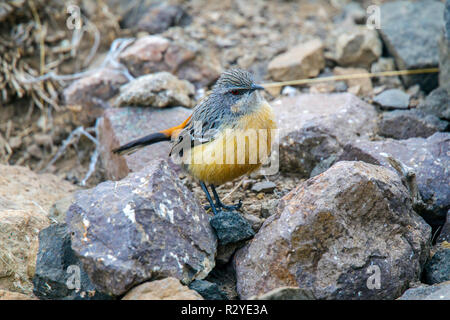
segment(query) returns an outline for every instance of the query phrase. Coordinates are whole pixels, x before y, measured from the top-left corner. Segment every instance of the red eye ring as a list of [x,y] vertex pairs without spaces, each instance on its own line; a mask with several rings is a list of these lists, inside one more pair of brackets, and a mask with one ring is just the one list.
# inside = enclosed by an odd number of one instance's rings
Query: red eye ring
[[237,95],[239,94],[239,90],[231,90],[230,92],[232,93],[230,94]]

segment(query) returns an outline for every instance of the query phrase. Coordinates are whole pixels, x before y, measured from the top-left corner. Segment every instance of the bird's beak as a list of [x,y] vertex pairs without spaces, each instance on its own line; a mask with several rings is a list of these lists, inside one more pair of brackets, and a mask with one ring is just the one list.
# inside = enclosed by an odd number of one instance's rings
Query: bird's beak
[[264,90],[264,87],[260,85],[254,84],[252,84],[251,89],[254,90]]

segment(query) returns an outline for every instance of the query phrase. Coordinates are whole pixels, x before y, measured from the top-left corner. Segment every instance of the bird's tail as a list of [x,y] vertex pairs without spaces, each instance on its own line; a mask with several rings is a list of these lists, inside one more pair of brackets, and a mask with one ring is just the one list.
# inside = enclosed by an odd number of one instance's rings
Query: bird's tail
[[163,141],[170,141],[171,137],[164,133],[160,132],[156,132],[132,141],[112,150],[115,153],[121,155],[125,155],[130,154],[148,145]]
[[115,154],[124,155],[130,154],[144,147],[158,142],[165,141],[170,141],[173,136],[178,134],[187,124],[192,116],[189,116],[183,123],[179,125],[159,132],[153,133],[148,135],[132,141],[112,150]]

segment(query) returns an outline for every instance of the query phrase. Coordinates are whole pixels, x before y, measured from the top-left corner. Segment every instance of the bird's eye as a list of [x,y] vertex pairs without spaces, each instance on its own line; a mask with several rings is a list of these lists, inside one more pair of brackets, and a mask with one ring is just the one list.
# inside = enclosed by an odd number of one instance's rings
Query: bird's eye
[[239,94],[239,90],[231,90],[230,92],[232,93],[230,94],[237,95]]

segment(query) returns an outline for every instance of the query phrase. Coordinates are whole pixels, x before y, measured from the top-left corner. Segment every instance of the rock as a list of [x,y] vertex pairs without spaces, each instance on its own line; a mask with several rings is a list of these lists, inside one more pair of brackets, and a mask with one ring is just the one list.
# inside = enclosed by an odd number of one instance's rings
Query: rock
[[364,26],[356,26],[339,35],[336,42],[336,60],[339,65],[346,67],[348,66],[366,68],[366,69],[370,68],[370,65],[380,57],[382,52],[382,44],[379,38],[376,30],[371,30]]
[[423,102],[419,104],[418,109],[422,110],[423,112],[431,114],[445,120],[450,121],[450,91],[448,91],[443,88],[437,88],[430,93]]
[[116,106],[129,106],[131,105],[156,107],[161,108],[169,106],[174,106],[193,107],[195,103],[193,99],[195,92],[195,88],[192,84],[185,80],[179,80],[178,78],[167,72],[160,72],[152,74],[139,77],[127,84],[121,87],[119,96],[116,101]]
[[407,109],[409,105],[410,96],[404,92],[398,89],[389,89],[381,93],[374,97],[373,101],[377,104],[384,109]]
[[234,243],[251,238],[255,234],[251,226],[240,214],[236,212],[224,211],[219,211],[218,214],[211,218],[210,222],[215,231],[219,241],[219,245],[224,246],[228,244]]
[[[373,92],[372,82],[370,78],[361,78],[359,79],[350,79],[345,81],[348,87],[348,91],[356,95],[365,96],[372,96]],[[337,76],[341,76],[357,74],[368,74],[367,70],[360,68],[347,68],[335,67],[333,73]]]
[[254,296],[249,298],[249,300],[315,300],[314,296],[311,290],[307,290],[296,287],[282,287],[275,289],[268,292],[259,296]]
[[35,297],[19,293],[15,292],[8,291],[0,289],[0,301],[3,300],[37,300]]
[[439,44],[439,67],[440,71],[439,76],[439,81],[440,87],[445,88],[450,94],[450,2],[446,1],[445,7],[444,18],[444,26],[442,29],[441,36]]
[[379,125],[379,135],[396,139],[406,139],[414,137],[421,137],[426,138],[439,131],[445,131],[448,127],[448,122],[441,120],[435,116],[428,114],[428,115],[417,109],[413,109],[411,110],[397,110],[383,113]]
[[124,107],[122,108],[113,108],[106,111],[99,124],[100,156],[105,173],[107,179],[116,180],[123,178],[130,172],[135,172],[140,170],[146,166],[150,160],[159,158],[168,159],[170,150],[170,143],[163,142],[146,147],[130,155],[120,156],[112,153],[112,149],[145,135],[172,127],[181,124],[191,114],[190,110],[181,107],[158,109],[152,108]]
[[446,221],[443,226],[438,237],[436,241],[437,244],[445,242],[450,243],[450,208],[447,212],[447,216]]
[[213,267],[217,244],[217,239],[209,223],[209,217],[190,191],[182,183],[166,161],[159,159],[151,162],[141,171],[130,174],[122,180],[104,182],[92,189],[77,192],[75,202],[69,209],[66,220],[72,236],[72,247],[83,263],[83,267],[96,287],[103,292],[116,296],[124,293],[132,287],[145,281],[165,277],[176,277],[186,284],[196,279],[204,279]]
[[[146,31],[152,34],[161,33],[173,26],[185,26],[189,24],[191,20],[190,16],[187,13],[180,5],[172,5],[162,2],[164,3],[155,4],[150,7],[139,19],[137,23],[137,29],[142,31]],[[135,21],[131,21],[131,27],[135,26],[134,25]]]
[[[429,1],[424,0],[416,2],[398,1],[383,4],[380,8],[380,18],[381,28],[378,30],[387,49],[391,56],[393,56],[399,69],[415,69],[437,67],[439,62],[438,51],[438,43],[440,34],[443,24],[443,17],[444,5],[439,1]],[[408,87],[418,83],[424,91],[428,92],[437,87],[438,81],[438,74],[434,74],[414,75],[402,76],[405,86]]]
[[34,294],[41,299],[48,300],[60,299],[65,300],[87,300],[110,299],[112,298],[100,292],[98,292],[83,269],[81,263],[71,248],[71,241],[66,224],[54,224],[43,230],[39,233],[39,251],[37,256],[36,271],[33,281],[34,289]]
[[[371,73],[378,73],[382,72],[395,71],[396,69],[395,63],[393,58],[382,57],[372,64],[370,69]],[[389,88],[401,88],[402,84],[400,78],[397,76],[389,76],[385,77],[378,77],[372,78],[372,83],[385,86]]]
[[119,57],[121,63],[125,65],[133,76],[137,77],[147,74],[163,71],[168,71],[174,74],[181,79],[187,80],[199,87],[210,85],[219,77],[222,70],[218,61],[212,54],[201,51],[201,47],[195,47],[195,44],[191,42],[188,44],[169,40],[160,36],[146,36],[138,39],[121,53]]
[[443,283],[441,282],[450,281],[450,248],[443,248],[445,249],[438,250],[432,257],[430,261],[425,265],[424,274],[425,283],[430,284]]
[[258,193],[260,192],[269,193],[273,193],[274,189],[276,188],[276,184],[274,182],[265,180],[267,181],[258,182],[253,185],[251,189],[253,191]]
[[31,279],[34,274],[38,247],[37,242],[39,231],[51,224],[48,215],[52,204],[60,198],[64,197],[77,189],[77,187],[51,174],[37,174],[25,167],[0,165],[0,284],[0,289],[31,295],[32,291]]
[[396,140],[388,139],[384,141],[375,141],[355,140],[344,147],[344,151],[338,160],[359,160],[378,165],[382,165],[387,167],[392,168],[386,158],[388,154],[410,168],[415,172],[418,188],[424,205],[415,208],[434,229],[440,226],[444,223],[446,214],[450,206],[450,199],[448,196],[450,189],[448,170],[450,166],[450,156],[449,152],[450,140],[450,134],[438,132],[427,138],[412,138],[405,140]]
[[314,39],[296,46],[284,53],[275,57],[268,65],[268,71],[272,79],[276,81],[283,81],[314,77],[318,75],[325,66],[325,62],[323,54],[323,43],[318,39]]
[[201,295],[204,299],[209,300],[227,300],[226,294],[222,292],[217,284],[204,280],[194,280],[189,286],[190,289],[195,291]]
[[397,299],[400,300],[450,300],[450,281],[448,281],[443,283],[437,284],[430,286],[423,285],[416,288],[412,288],[407,290],[402,296]]
[[143,283],[132,289],[121,299],[124,300],[203,300],[200,294],[193,290],[191,290],[187,287],[181,284],[179,280],[172,277],[167,278]]
[[360,162],[339,162],[322,174],[303,182],[282,199],[278,208],[278,212],[267,220],[252,241],[236,253],[234,258],[237,280],[237,290],[242,300],[255,295],[261,295],[279,287],[289,286],[311,291],[316,299],[393,299],[399,297],[411,282],[417,281],[430,249],[431,228],[412,210],[412,202],[408,191],[397,174],[385,168]]
[[99,71],[87,76],[74,81],[68,87],[64,89],[63,94],[64,102],[77,116],[81,123],[88,125],[94,122],[96,118],[101,117],[104,111],[108,106],[107,101],[119,92],[120,86],[128,82],[128,80],[122,72],[104,68]]
[[73,203],[75,198],[74,199],[74,194],[71,194],[67,196],[56,201],[50,209],[49,218],[54,222],[61,223],[65,223],[66,215],[66,213],[69,208]]
[[218,285],[220,290],[225,294],[228,300],[234,300],[238,299],[238,295],[236,291],[236,280],[235,271],[232,263],[227,263],[229,264],[216,266],[211,272],[205,280],[212,282]]
[[377,126],[376,122],[377,114],[374,107],[366,103],[349,93],[339,93],[335,94],[305,94],[294,97],[286,97],[276,100],[272,103],[277,120],[279,131],[280,144],[279,148],[280,156],[280,169],[286,172],[293,172],[304,178],[309,177],[313,169],[322,161],[333,155],[337,155],[341,153],[345,144],[349,141],[362,137],[368,137],[374,134]]

